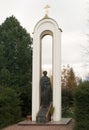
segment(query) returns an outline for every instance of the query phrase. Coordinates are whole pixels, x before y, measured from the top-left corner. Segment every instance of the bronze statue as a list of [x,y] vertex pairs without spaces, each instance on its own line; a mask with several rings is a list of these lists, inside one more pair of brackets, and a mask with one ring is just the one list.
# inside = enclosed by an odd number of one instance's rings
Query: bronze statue
[[52,92],[50,79],[47,75],[47,71],[45,71],[43,72],[44,76],[42,76],[40,80],[41,92],[41,104],[43,107],[47,107],[50,103],[52,100]]

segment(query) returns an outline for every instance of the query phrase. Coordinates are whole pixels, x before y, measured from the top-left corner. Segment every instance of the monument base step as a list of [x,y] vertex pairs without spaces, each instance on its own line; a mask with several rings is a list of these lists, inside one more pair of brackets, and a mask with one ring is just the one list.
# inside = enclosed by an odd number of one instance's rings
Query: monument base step
[[47,126],[60,125],[66,125],[73,119],[71,118],[63,118],[59,121],[51,121],[47,123],[38,123],[34,121],[26,120],[18,123],[18,125],[31,125],[35,126],[35,125],[39,126],[40,125]]

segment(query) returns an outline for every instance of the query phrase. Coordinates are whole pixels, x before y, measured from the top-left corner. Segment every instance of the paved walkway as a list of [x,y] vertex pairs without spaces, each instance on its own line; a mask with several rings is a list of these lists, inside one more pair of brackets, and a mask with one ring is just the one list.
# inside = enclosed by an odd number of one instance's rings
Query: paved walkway
[[74,125],[74,121],[72,120],[69,124],[65,125],[61,125],[57,126],[59,125],[55,126],[57,125],[52,126],[48,126],[47,125],[45,126],[41,126],[43,125],[39,126],[41,125],[37,126],[24,125],[26,126],[22,125],[24,126],[20,125],[17,125],[17,124],[7,127],[1,130],[73,130]]

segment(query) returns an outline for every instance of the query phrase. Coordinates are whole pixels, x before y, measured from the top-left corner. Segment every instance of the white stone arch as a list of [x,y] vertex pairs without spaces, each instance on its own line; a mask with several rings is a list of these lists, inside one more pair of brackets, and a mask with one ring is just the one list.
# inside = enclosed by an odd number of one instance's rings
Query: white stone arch
[[53,74],[53,101],[54,111],[53,120],[56,121],[60,121],[61,117],[61,34],[62,30],[58,27],[58,25],[55,20],[54,20],[50,18],[45,18],[41,20],[36,24],[36,25],[34,29],[33,38],[33,66],[32,87],[32,121],[36,121],[36,116],[39,110],[40,106],[40,85],[39,81],[40,81],[41,61],[41,44],[41,39],[46,35],[51,35],[53,40],[53,55],[52,53],[53,57],[52,56],[53,60],[52,70]]
[[[43,32],[42,33],[40,36],[40,45],[41,43],[40,48],[40,57],[41,61],[40,59],[41,63],[40,61],[41,67],[41,71],[42,69],[42,60],[41,62],[42,58],[42,41],[44,37],[49,35],[50,37],[51,35],[52,41],[51,45],[52,44],[53,46],[53,32],[50,31],[50,30],[46,30]],[[42,75],[42,70],[41,72],[41,77]],[[53,48],[52,49],[53,51]],[[53,58],[52,59],[53,61]],[[47,71],[47,70],[46,69],[46,71]]]

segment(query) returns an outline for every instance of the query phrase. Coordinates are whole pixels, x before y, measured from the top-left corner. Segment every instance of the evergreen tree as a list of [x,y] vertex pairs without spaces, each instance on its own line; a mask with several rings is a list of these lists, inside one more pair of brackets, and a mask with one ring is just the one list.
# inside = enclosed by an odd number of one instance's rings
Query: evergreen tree
[[66,68],[64,65],[62,72],[62,106],[64,107],[64,111],[66,106],[69,110],[69,107],[73,106],[73,93],[72,93],[75,88],[76,88],[77,84],[77,80],[75,79],[77,79],[74,73],[73,68],[68,65],[67,66]]
[[20,120],[21,116],[21,111],[20,104],[21,102],[19,96],[16,91],[11,88],[7,87],[0,86],[0,128],[10,124],[13,123],[14,123],[19,120]]
[[74,73],[73,68],[69,68],[71,69],[69,70],[67,76],[68,74],[67,78],[67,82],[66,85],[68,89],[72,91],[73,90],[75,89],[77,85],[76,80],[75,74]]
[[31,106],[31,87],[32,63],[32,50],[31,46],[32,42],[32,39],[25,29],[21,26],[17,19],[13,16],[12,16],[8,18],[4,21],[0,27],[0,84],[4,86],[10,86],[17,90],[17,91],[21,92],[21,98],[23,101],[22,107],[23,115],[26,115],[28,112]]
[[66,68],[64,65],[62,73],[62,87],[63,89],[67,89],[71,91],[72,90],[76,88],[77,84],[78,80],[77,82],[78,77],[76,77],[72,67],[71,68],[68,64]]

